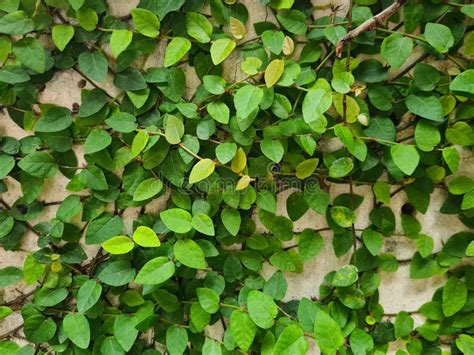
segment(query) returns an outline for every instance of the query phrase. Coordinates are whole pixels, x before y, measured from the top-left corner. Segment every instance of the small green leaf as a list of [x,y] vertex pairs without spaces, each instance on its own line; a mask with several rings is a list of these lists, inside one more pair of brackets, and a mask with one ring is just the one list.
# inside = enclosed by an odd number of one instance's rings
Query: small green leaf
[[206,43],[210,42],[213,29],[212,25],[209,21],[204,15],[194,12],[186,12],[186,26],[188,35],[195,39],[201,43]]
[[297,178],[302,180],[309,177],[313,174],[316,169],[319,162],[319,158],[315,158],[311,159],[308,159],[303,161],[296,166],[296,176]]
[[82,284],[77,294],[77,308],[80,313],[83,313],[87,311],[91,308],[96,304],[100,297],[102,292],[102,285],[95,280],[88,280]]
[[166,257],[161,256],[153,259],[147,262],[141,269],[138,273],[136,277],[135,282],[139,284],[152,285],[156,285],[161,284],[167,281],[174,275],[175,271],[175,264]]
[[298,325],[294,324],[289,324],[283,331],[278,338],[273,351],[273,355],[287,355],[285,354],[306,355],[308,348],[308,343],[305,337],[303,329]]
[[171,115],[170,114],[167,118],[165,129],[165,137],[169,144],[177,144],[181,142],[181,139],[184,134],[184,130],[185,130],[183,123],[180,119],[175,116]]
[[164,67],[169,67],[175,64],[184,57],[191,47],[191,43],[188,39],[181,37],[174,37],[168,45],[166,49],[164,63]]
[[268,329],[272,327],[274,323],[274,318],[278,315],[278,310],[277,306],[271,297],[259,291],[255,290],[251,290],[248,294],[247,299],[247,306],[249,313],[249,315],[253,322],[259,327],[264,329]]
[[154,197],[162,191],[164,186],[162,181],[156,178],[149,178],[149,179],[142,181],[137,187],[133,195],[133,201],[144,201]]
[[23,277],[23,273],[22,272],[19,268],[13,267],[9,266],[11,267],[6,267],[2,269],[0,269],[0,287],[4,288],[9,286],[15,283],[20,281]]
[[418,165],[420,160],[420,157],[415,147],[411,145],[399,144],[395,144],[391,146],[391,152],[392,158],[397,167],[406,175],[410,175],[414,172]]
[[131,10],[132,19],[136,30],[141,34],[147,37],[154,38],[158,36],[161,24],[159,20],[156,15],[152,12],[148,10],[144,9],[137,8]]
[[84,315],[76,313],[77,314],[67,313],[63,320],[63,330],[65,335],[78,347],[82,349],[87,349],[89,345],[90,341],[90,328],[89,323],[87,319]]
[[353,170],[354,166],[354,164],[351,158],[350,158],[342,157],[344,158],[339,158],[334,161],[331,165],[329,171],[329,176],[335,178],[340,178],[346,176]]
[[353,210],[343,206],[335,206],[330,208],[330,213],[331,217],[337,225],[344,228],[348,228],[352,226],[356,219],[356,216]]
[[99,52],[92,52],[84,51],[79,55],[78,60],[80,70],[89,78],[97,82],[103,82],[107,76],[108,68],[108,64],[107,60],[104,55]]
[[454,44],[454,39],[450,29],[446,26],[438,23],[426,23],[424,35],[429,44],[435,48],[438,52],[443,53],[447,52]]
[[221,102],[212,102],[207,105],[207,110],[210,116],[216,121],[223,124],[228,124],[230,116],[230,111],[228,107],[225,103]]
[[116,255],[125,254],[129,252],[133,249],[134,245],[133,241],[128,237],[126,236],[116,236],[108,240],[103,243],[102,244],[103,249],[107,251],[110,254]]
[[161,243],[158,237],[154,231],[150,228],[145,226],[139,226],[135,231],[133,234],[133,239],[137,245],[141,246],[142,247],[158,247],[162,244]]
[[239,211],[235,209],[231,208],[226,208],[222,210],[221,214],[221,218],[224,225],[227,230],[231,235],[236,236],[238,233],[240,229],[241,223],[241,217]]
[[135,157],[139,155],[143,150],[146,146],[149,140],[149,135],[147,131],[145,130],[139,130],[132,141],[131,152],[132,157]]
[[375,256],[379,254],[383,243],[383,236],[378,232],[371,229],[365,229],[362,235],[363,240],[364,244],[369,252],[370,252],[370,254]]
[[447,317],[453,316],[455,314],[463,308],[467,300],[467,289],[465,283],[459,280],[455,277],[450,277],[445,285],[443,289],[442,298],[442,307],[444,315]]
[[112,137],[106,131],[99,129],[94,129],[88,134],[84,147],[84,154],[92,154],[100,151],[108,147],[112,142]]
[[216,313],[219,309],[219,303],[220,299],[218,294],[213,290],[208,288],[197,288],[196,292],[198,297],[199,302],[204,310],[209,313],[212,314]]
[[198,214],[194,216],[193,215],[192,223],[192,227],[199,232],[204,234],[206,235],[213,236],[215,235],[214,226],[212,219],[208,216],[204,214]]
[[188,335],[186,329],[182,327],[174,326],[176,325],[171,325],[166,332],[166,343],[167,349],[171,355],[182,355],[187,347],[188,345]]
[[284,153],[284,148],[282,144],[279,140],[275,140],[265,139],[260,142],[260,147],[264,155],[271,160],[276,163],[280,162],[283,157]]
[[61,24],[62,25],[56,25],[52,27],[52,37],[53,41],[57,48],[61,51],[63,51],[67,45],[71,40],[74,36],[75,31],[73,26]]
[[405,37],[401,34],[397,33],[393,33],[384,39],[381,46],[381,56],[389,63],[392,68],[397,69],[406,61],[411,54],[413,50],[413,41],[409,38]]
[[236,47],[236,42],[230,39],[226,38],[222,38],[213,42],[210,50],[212,62],[217,65],[224,61]]
[[206,263],[204,254],[202,250],[197,243],[190,239],[181,239],[176,242],[173,248],[174,255],[179,262],[188,267],[198,269],[206,269]]
[[353,284],[357,281],[358,277],[358,270],[356,266],[352,265],[345,265],[340,268],[337,271],[334,276],[332,281],[332,285],[336,287],[347,287]]
[[236,109],[238,116],[242,118],[247,118],[253,111],[257,109],[259,105],[262,101],[264,96],[264,93],[262,89],[252,85],[246,85],[238,89],[234,97],[234,105]]
[[133,33],[127,30],[114,30],[110,38],[110,46],[113,54],[116,58],[124,51],[125,51],[132,41]]
[[42,45],[36,38],[32,37],[26,37],[14,43],[12,49],[17,59],[21,61],[23,65],[24,65],[38,73],[44,73],[46,66],[46,54],[44,49]]
[[205,179],[211,175],[214,171],[215,167],[215,163],[210,159],[205,159],[199,160],[194,166],[191,171],[189,178],[189,183],[192,184],[200,181]]
[[191,225],[192,217],[190,213],[182,209],[177,208],[173,208],[161,212],[160,217],[165,226],[172,231],[178,233],[185,233],[189,232],[192,228],[192,223]]
[[242,310],[238,309],[233,311],[230,317],[230,329],[237,345],[241,348],[241,350],[246,352],[250,347],[255,337],[257,331],[257,327],[248,314]]
[[314,330],[315,338],[316,342],[323,353],[332,354],[336,354],[337,350],[344,344],[344,338],[341,330],[339,326],[335,320],[329,315],[324,311],[318,308],[316,315],[314,325]]
[[437,97],[433,96],[421,96],[411,95],[406,98],[406,105],[410,112],[414,113],[414,114],[432,121],[441,122],[444,120],[444,111],[442,105],[440,101]]

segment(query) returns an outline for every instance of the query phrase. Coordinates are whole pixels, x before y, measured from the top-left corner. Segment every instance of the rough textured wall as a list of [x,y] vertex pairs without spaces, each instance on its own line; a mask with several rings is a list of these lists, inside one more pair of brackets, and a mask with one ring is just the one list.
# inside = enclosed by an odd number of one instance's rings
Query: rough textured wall
[[[393,315],[402,310],[413,313],[416,325],[422,323],[423,317],[415,314],[421,305],[431,299],[434,292],[446,282],[444,276],[420,280],[409,279],[409,262],[415,251],[414,242],[403,235],[400,220],[401,208],[408,200],[403,192],[398,192],[392,199],[390,206],[397,219],[397,227],[394,236],[384,239],[384,250],[393,254],[402,261],[396,273],[381,273],[380,302],[388,315]],[[328,272],[333,271],[349,262],[349,253],[338,259],[334,254],[332,243],[332,232],[321,231],[325,244],[317,258],[305,264],[303,273],[285,275],[289,285],[285,300],[289,300],[304,297],[317,297],[319,286]],[[415,216],[423,226],[422,232],[432,237],[436,243],[433,252],[440,251],[443,241],[453,234],[468,229],[458,220],[457,215],[447,215],[439,213],[439,209],[448,194],[442,189],[436,188],[431,197],[430,206],[425,215],[417,212]],[[57,73],[40,95],[40,103],[49,103],[70,108],[81,101],[81,83],[86,79],[77,71],[71,69]],[[46,181],[39,200],[52,205],[46,206],[41,216],[30,224],[49,220],[55,216],[57,206],[55,202],[61,201],[70,193],[65,189],[68,181],[63,175],[58,174],[53,178]],[[0,249],[0,268],[8,266],[22,266],[27,252],[36,250],[36,235],[29,230],[20,251],[10,252]],[[368,214],[375,204],[371,185],[356,186],[353,192],[364,197],[364,201],[357,211],[357,222],[355,226],[357,230],[362,230],[370,224]],[[256,37],[252,24],[261,21],[274,21],[273,15],[255,0],[243,0],[249,11],[249,20],[247,24],[247,39]],[[327,16],[331,9],[336,7],[339,15],[344,16],[348,7],[348,0],[311,0],[315,7],[315,17]],[[306,228],[323,229],[327,226],[325,218],[310,210],[301,219],[294,223],[296,233]],[[0,135],[21,138],[30,134],[16,125],[5,111],[0,113]],[[225,63],[224,76],[229,82],[240,79],[246,76],[239,70],[240,56],[236,50]],[[131,8],[135,8],[139,0],[109,0],[110,14],[119,17],[129,13]],[[19,183],[7,176],[8,192],[2,194],[2,199],[11,206],[22,195]],[[459,175],[466,175],[474,178],[474,160],[469,150],[462,150]],[[0,299],[6,302],[32,290],[34,286],[25,287],[20,284],[0,291]],[[187,96],[190,97],[200,82],[191,66],[185,64]],[[166,42],[163,42],[146,62],[145,67],[162,66]],[[0,334],[5,333],[21,324],[21,315],[15,314],[6,318],[0,325]],[[286,199],[293,191],[287,190],[279,195],[277,214],[286,215]],[[124,215],[126,229],[131,230],[131,222],[139,214],[139,209],[128,208]],[[165,207],[166,195],[146,207],[148,212],[158,212]],[[331,184],[331,197],[349,192],[348,184]],[[117,90],[110,81],[98,85],[112,96],[117,95]],[[84,246],[89,258],[96,254],[96,246]],[[216,326],[207,331],[218,338],[222,333],[222,329]],[[81,145],[77,145],[75,150],[80,162],[84,163]],[[274,270],[268,264],[264,270],[264,277],[268,279]],[[322,149],[332,150],[331,142],[324,142]],[[85,88],[91,89],[96,84],[87,81]],[[314,342],[309,353],[318,353]],[[403,344],[394,344],[393,351]],[[76,224],[81,225],[80,218],[76,218]],[[414,53],[414,59],[419,54]],[[264,228],[260,226],[262,233]]]

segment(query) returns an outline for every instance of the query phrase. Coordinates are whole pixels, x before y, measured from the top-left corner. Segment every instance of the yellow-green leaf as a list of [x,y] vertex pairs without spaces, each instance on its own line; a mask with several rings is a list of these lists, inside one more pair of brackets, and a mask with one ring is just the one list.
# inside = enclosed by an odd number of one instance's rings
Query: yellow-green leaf
[[210,159],[202,159],[192,168],[189,179],[189,183],[192,184],[200,181],[206,178],[211,175],[214,171],[215,167],[215,163]]
[[134,245],[134,243],[129,237],[125,236],[116,236],[108,240],[103,243],[102,244],[103,249],[107,251],[110,254],[116,255],[125,254],[129,252],[133,249]]
[[284,61],[279,59],[274,59],[276,60],[271,61],[267,67],[265,71],[264,77],[266,85],[269,88],[276,84],[282,75],[284,70]]
[[151,228],[144,226],[139,226],[135,231],[133,234],[133,239],[137,245],[141,246],[142,247],[159,247],[161,244],[159,239],[157,235]]
[[113,54],[116,58],[124,51],[125,51],[132,41],[133,33],[127,30],[114,30],[112,33],[110,40],[110,46]]

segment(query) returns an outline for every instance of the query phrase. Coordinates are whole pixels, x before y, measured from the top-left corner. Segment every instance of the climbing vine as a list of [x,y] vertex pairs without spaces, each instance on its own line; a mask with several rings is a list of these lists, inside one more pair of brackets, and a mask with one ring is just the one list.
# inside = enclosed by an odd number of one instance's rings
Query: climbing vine
[[[474,181],[462,164],[462,154],[473,154],[474,38],[472,31],[474,7],[459,0],[351,1],[347,13],[335,7],[329,16],[320,16],[316,1],[290,0],[259,0],[262,11],[267,11],[267,20],[251,24],[245,2],[233,0],[142,0],[124,17],[111,16],[106,0],[1,0],[0,5],[0,103],[4,120],[11,120],[27,133],[22,139],[0,136],[0,244],[4,250],[25,253],[24,266],[0,268],[0,287],[27,285],[29,291],[14,299],[5,292],[0,319],[21,313],[21,324],[0,336],[1,354],[159,354],[227,353],[306,354],[315,342],[323,354],[381,354],[398,349],[396,354],[474,353],[474,233]],[[419,310],[421,321],[408,312],[386,314],[378,298],[382,275],[395,272],[401,264],[408,264],[411,279],[444,278],[445,282]],[[327,274],[321,285],[311,285],[313,297],[289,300],[287,274],[316,272],[304,264],[325,257],[319,252],[326,248],[349,263]],[[417,217],[427,212],[434,189],[442,189],[445,199],[439,212],[456,216],[465,227],[439,242],[424,233]],[[52,102],[41,102],[41,92],[63,70],[81,77],[81,101],[68,108]],[[412,241],[414,257],[401,261],[384,246],[400,231]],[[41,196],[45,180],[56,190],[67,190],[67,198],[45,202]],[[392,198],[404,193],[408,201],[401,210],[390,207]],[[301,230],[294,224],[308,213],[313,227]],[[21,197],[11,202],[10,198],[14,180],[21,185]],[[23,242],[27,235],[36,239],[34,251],[24,250]],[[369,222],[360,221],[361,205],[367,202]],[[56,211],[50,220],[40,219],[45,208]],[[195,91],[187,90],[192,76],[200,80]],[[373,194],[356,194],[360,185],[369,186]],[[281,205],[281,192],[290,189]]]

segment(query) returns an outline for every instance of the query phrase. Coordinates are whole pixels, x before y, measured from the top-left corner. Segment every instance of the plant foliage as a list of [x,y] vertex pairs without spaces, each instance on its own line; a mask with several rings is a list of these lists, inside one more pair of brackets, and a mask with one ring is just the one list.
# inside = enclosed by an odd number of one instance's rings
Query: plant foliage
[[[239,0],[144,0],[122,17],[111,16],[105,0],[2,0],[0,3],[0,103],[14,122],[28,133],[24,138],[0,136],[0,192],[7,195],[13,180],[20,182],[22,195],[11,204],[2,196],[0,210],[0,245],[7,251],[21,251],[23,236],[34,233],[38,244],[34,252],[26,252],[23,267],[0,268],[0,286],[5,288],[20,282],[30,285],[34,291],[0,305],[0,319],[21,312],[22,326],[0,336],[0,354],[193,354],[261,353],[262,354],[306,354],[314,340],[324,354],[387,354],[392,343],[404,344],[396,354],[440,354],[442,348],[454,353],[474,354],[474,181],[463,167],[460,152],[470,152],[474,144],[473,6],[457,1],[397,0],[393,5],[386,1],[355,0],[346,15],[319,16],[310,1],[260,0],[262,10],[274,13],[274,22],[249,23],[249,10]],[[409,313],[387,314],[379,302],[379,285],[384,277],[405,263],[412,279],[444,278],[446,281],[418,311],[426,319],[420,323]],[[350,262],[326,275],[321,285],[310,285],[313,298],[287,299],[288,275],[314,271],[305,267],[305,262],[315,260],[324,248]],[[424,233],[416,217],[429,211],[431,192],[441,188],[446,197],[439,212],[456,216],[466,228],[445,237],[442,245]],[[68,108],[41,101],[41,92],[58,73],[69,69],[82,77],[81,101]],[[415,249],[412,260],[398,260],[384,245],[401,229]],[[67,197],[57,202],[45,202],[40,198],[45,181],[67,180]],[[373,202],[364,205],[370,221],[361,229],[361,204],[372,196],[360,196],[354,192],[359,184],[373,189]],[[295,223],[308,212],[313,214],[314,228],[296,232]],[[391,207],[391,198],[404,192],[409,202],[401,210]],[[292,186],[285,208],[277,208],[277,194]],[[186,92],[191,73],[197,76],[199,84],[195,92]],[[49,220],[38,219],[46,208],[57,212]],[[10,339],[22,328],[27,344]],[[374,15],[381,14],[373,26],[363,27]],[[347,194],[330,188],[338,184],[345,186]],[[136,217],[131,221],[124,216],[135,210]],[[157,200],[164,206],[156,211]]]

